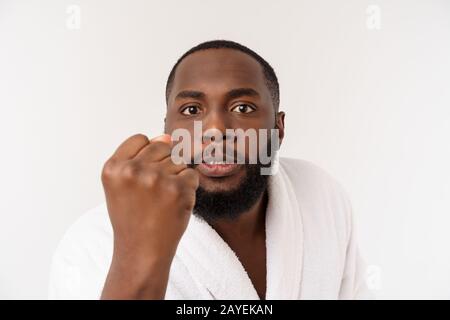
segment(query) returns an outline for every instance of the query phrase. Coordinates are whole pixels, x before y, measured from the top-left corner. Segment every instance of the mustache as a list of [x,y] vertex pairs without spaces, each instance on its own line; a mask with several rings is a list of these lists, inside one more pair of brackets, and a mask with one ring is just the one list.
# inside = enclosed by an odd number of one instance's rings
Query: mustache
[[199,163],[206,162],[217,161],[221,161],[225,163],[230,163],[245,162],[247,161],[249,157],[244,154],[240,153],[236,150],[232,151],[228,151],[227,153],[219,152],[213,152],[209,154],[204,154],[204,152],[200,152],[196,154],[191,158],[191,162]]
[[191,160],[184,164],[191,168],[196,168],[200,164],[205,163],[209,163],[215,161],[223,162],[225,164],[235,164],[242,165],[251,166],[255,165],[261,167],[270,167],[272,160],[268,163],[261,161],[257,155],[254,159],[250,159],[250,157],[243,155],[240,156],[240,158],[232,157],[228,158],[221,158],[211,157],[201,158],[201,154],[198,158],[191,158]]
[[272,149],[267,147],[271,145],[271,139],[270,138],[266,140],[260,141],[255,145],[237,145],[234,143],[223,144],[220,142],[214,141],[209,143],[201,148],[193,148],[189,145],[186,150],[181,148],[181,154],[178,149],[172,156],[176,159],[182,158],[183,163],[192,167],[196,167],[198,164],[216,162],[220,162],[226,164],[267,164],[273,161],[272,157],[274,153]]

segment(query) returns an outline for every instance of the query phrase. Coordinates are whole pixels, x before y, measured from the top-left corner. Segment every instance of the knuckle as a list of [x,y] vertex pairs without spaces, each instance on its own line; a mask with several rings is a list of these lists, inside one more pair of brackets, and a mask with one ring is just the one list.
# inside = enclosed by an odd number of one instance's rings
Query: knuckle
[[102,181],[106,182],[109,181],[115,177],[117,172],[117,165],[115,160],[113,159],[108,159],[110,160],[106,161],[103,167],[101,174]]
[[182,193],[181,194],[182,189],[177,181],[173,180],[169,180],[166,184],[165,182],[165,192],[168,196],[172,198],[178,199],[180,198]]
[[150,188],[155,187],[159,185],[161,180],[161,175],[158,171],[154,170],[149,170],[144,176],[143,174],[143,178],[142,182],[145,186]]
[[136,178],[139,174],[141,167],[139,163],[134,161],[130,161],[122,167],[120,175],[121,176],[121,180],[125,182],[130,182],[136,180]]

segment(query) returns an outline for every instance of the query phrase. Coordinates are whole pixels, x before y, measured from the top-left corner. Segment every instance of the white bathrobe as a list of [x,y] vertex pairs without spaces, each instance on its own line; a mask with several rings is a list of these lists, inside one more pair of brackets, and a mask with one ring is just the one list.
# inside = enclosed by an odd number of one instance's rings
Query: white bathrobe
[[[269,197],[266,215],[267,284],[266,299],[360,299],[371,298],[365,279],[366,271],[358,252],[353,224],[351,204],[341,186],[325,172],[309,162],[294,159],[280,158],[278,172],[269,178]],[[200,218],[193,215],[180,242],[170,270],[166,299],[259,299],[251,280],[234,252],[210,226]],[[113,243],[113,233],[105,204],[103,204],[82,216],[67,232],[60,243],[53,258],[50,279],[49,298],[54,299],[96,299],[100,297],[112,257]]]

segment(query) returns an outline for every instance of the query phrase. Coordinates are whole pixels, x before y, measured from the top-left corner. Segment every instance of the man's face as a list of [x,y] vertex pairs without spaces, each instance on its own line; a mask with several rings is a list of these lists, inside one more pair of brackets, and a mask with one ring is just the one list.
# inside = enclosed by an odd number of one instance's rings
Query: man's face
[[[209,49],[196,52],[188,56],[178,65],[168,100],[167,112],[165,122],[165,132],[170,134],[176,129],[180,128],[187,129],[194,137],[194,121],[201,121],[203,132],[209,129],[215,129],[225,134],[225,129],[269,129],[278,128],[280,143],[284,135],[284,113],[276,114],[261,66],[256,60],[244,53],[230,49]],[[248,166],[241,164],[236,164],[215,170],[205,164],[195,166],[199,173],[200,187],[209,192],[226,191],[236,189],[246,177]],[[245,156],[248,160],[248,147]]]

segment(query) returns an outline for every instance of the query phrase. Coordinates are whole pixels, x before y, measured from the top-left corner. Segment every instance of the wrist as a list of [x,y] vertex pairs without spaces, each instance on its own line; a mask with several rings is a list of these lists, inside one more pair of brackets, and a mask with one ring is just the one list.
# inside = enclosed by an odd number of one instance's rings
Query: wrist
[[113,256],[110,268],[103,292],[102,299],[164,299],[166,289],[169,275],[172,258],[149,255],[123,255],[122,253],[116,254],[116,252]]

